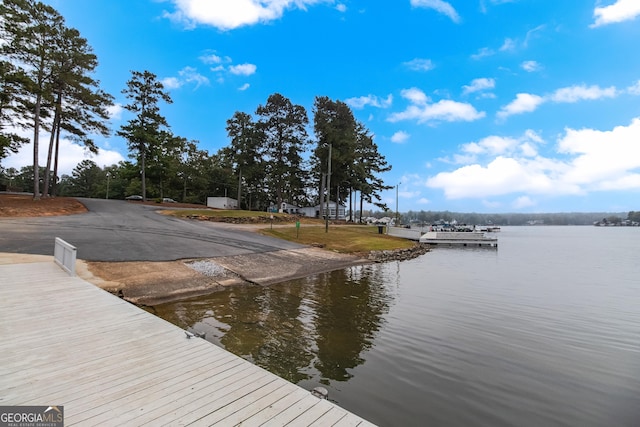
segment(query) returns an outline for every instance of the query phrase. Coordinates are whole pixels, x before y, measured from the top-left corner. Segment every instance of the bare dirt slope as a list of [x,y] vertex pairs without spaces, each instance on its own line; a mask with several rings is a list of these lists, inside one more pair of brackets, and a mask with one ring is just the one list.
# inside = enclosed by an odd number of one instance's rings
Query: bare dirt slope
[[46,216],[69,215],[87,212],[86,207],[76,199],[67,197],[43,198],[39,200],[34,200],[32,195],[1,194],[0,197],[0,217],[33,217]]

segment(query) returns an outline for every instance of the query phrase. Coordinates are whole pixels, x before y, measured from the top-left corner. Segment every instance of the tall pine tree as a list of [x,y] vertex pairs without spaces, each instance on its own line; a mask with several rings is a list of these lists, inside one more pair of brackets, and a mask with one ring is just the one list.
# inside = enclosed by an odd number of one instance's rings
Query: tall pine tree
[[255,114],[259,117],[257,126],[262,142],[265,163],[266,181],[268,182],[270,195],[274,198],[279,207],[284,200],[293,204],[303,203],[305,196],[304,188],[307,182],[307,173],[304,168],[302,155],[309,143],[306,128],[308,121],[306,111],[303,106],[293,104],[290,100],[278,93],[269,96],[266,104],[258,107]]
[[136,115],[116,133],[125,138],[132,153],[130,156],[137,159],[141,174],[142,192],[143,200],[146,200],[146,163],[152,150],[159,144],[162,130],[169,127],[165,118],[160,113],[159,102],[172,103],[172,100],[155,74],[145,70],[144,72],[132,71],[132,77],[127,83],[127,88],[122,91],[131,102],[123,108]]
[[20,102],[26,107],[22,112],[31,123],[33,130],[33,168],[34,174],[33,191],[35,200],[40,197],[40,179],[38,163],[39,145],[39,134],[42,123],[42,116],[50,113],[43,106],[53,104],[51,88],[54,76],[55,56],[59,39],[64,27],[64,19],[54,8],[32,0],[4,0],[0,5],[0,18],[1,32],[5,42],[1,47],[4,58],[22,68],[24,78],[22,82],[27,97]]

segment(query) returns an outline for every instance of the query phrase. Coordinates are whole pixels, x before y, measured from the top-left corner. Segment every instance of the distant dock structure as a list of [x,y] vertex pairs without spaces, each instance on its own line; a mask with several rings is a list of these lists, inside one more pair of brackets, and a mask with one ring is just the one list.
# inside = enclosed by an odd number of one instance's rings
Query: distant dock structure
[[450,246],[473,247],[485,247],[498,248],[498,239],[493,237],[487,237],[484,232],[461,232],[439,231],[429,231],[421,236],[419,240],[422,243],[437,246]]
[[394,236],[416,241],[425,244],[436,246],[482,247],[498,248],[498,239],[495,237],[487,237],[484,231],[431,231],[424,232],[420,229],[396,227],[387,227],[387,234]]

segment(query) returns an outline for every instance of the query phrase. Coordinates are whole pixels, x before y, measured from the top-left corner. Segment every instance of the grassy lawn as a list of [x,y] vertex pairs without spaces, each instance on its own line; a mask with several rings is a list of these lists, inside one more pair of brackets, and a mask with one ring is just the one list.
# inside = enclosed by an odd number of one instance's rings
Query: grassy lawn
[[[184,210],[166,211],[162,213],[178,217],[202,217],[238,219],[238,220],[247,219],[246,223],[263,223],[265,227],[258,232],[266,235],[302,244],[318,246],[325,249],[345,253],[366,253],[370,251],[404,249],[413,247],[415,243],[409,240],[378,233],[378,226],[330,224],[328,232],[325,231],[325,220],[310,218],[298,218],[293,215],[255,211],[229,210],[191,209]],[[270,214],[274,218],[273,222],[276,226],[270,228]],[[296,229],[296,220],[300,221],[300,228]]]
[[413,248],[416,243],[409,240],[378,233],[378,226],[354,225],[330,225],[327,233],[324,225],[309,225],[301,224],[298,231],[293,223],[291,227],[268,228],[260,230],[261,233],[267,235],[303,244],[321,246],[325,249],[345,253],[365,253],[371,251]]

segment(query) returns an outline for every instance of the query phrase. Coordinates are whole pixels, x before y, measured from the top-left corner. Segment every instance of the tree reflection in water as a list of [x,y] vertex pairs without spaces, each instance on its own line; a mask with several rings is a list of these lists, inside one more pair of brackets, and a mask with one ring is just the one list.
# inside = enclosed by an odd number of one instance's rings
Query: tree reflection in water
[[365,362],[363,352],[372,346],[375,335],[381,326],[393,300],[393,293],[382,266],[374,264],[349,268],[266,287],[252,286],[235,287],[209,296],[155,307],[154,313],[182,328],[206,333],[206,339],[294,383],[313,379],[317,382],[345,381],[352,377],[350,370]]

